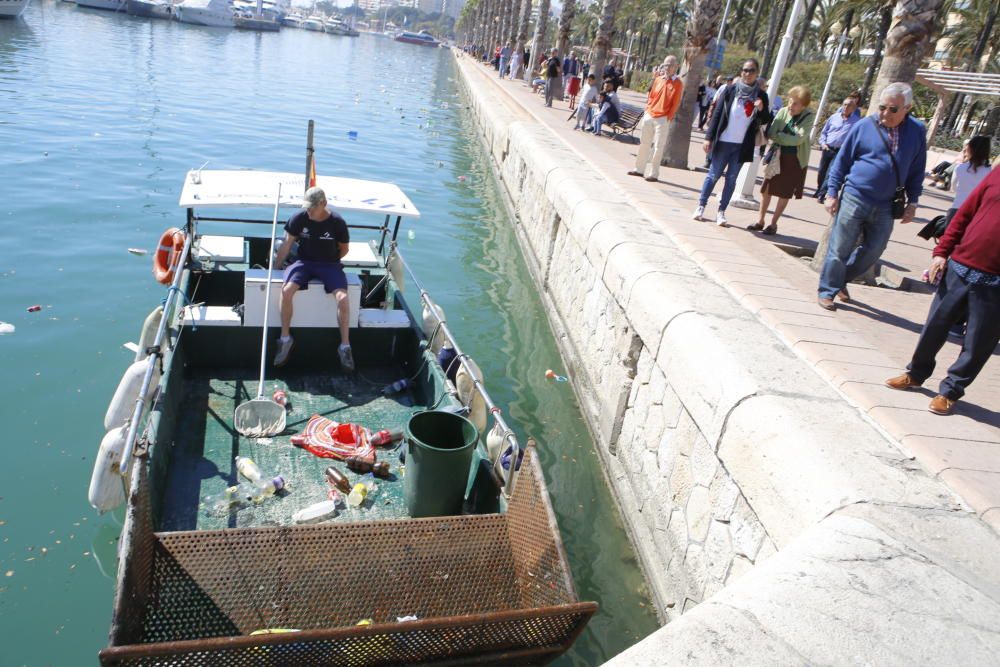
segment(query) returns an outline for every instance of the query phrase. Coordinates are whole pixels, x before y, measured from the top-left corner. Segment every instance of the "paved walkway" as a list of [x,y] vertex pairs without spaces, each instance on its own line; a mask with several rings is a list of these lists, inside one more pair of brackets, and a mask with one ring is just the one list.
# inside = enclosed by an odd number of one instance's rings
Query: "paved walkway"
[[[566,101],[546,109],[543,98],[520,81],[499,81],[493,68],[474,66],[527,112],[573,148],[587,164],[624,190],[641,213],[655,221],[716,280],[725,287],[881,429],[960,496],[998,532],[1000,526],[1000,359],[992,359],[950,417],[939,417],[925,410],[944,372],[959,354],[960,340],[949,341],[939,356],[937,373],[917,392],[900,392],[886,388],[881,382],[901,371],[910,358],[932,297],[927,293],[857,285],[851,285],[852,302],[831,313],[816,306],[817,275],[803,255],[812,254],[830,219],[821,205],[813,199],[792,200],[779,224],[779,234],[767,238],[743,230],[756,220],[757,212],[728,207],[729,229],[690,219],[705,175],[696,171],[661,168],[659,184],[626,175],[633,168],[637,145],[574,131]],[[894,284],[919,282],[920,274],[929,264],[932,245],[915,235],[922,223],[897,225],[880,265],[880,274]],[[952,196],[927,187],[917,212],[923,222],[947,209]],[[693,131],[689,163],[693,168],[704,163],[700,131]],[[624,102],[644,107],[645,96],[625,89],[619,93]],[[806,192],[813,192],[818,152],[814,151]],[[714,195],[705,212],[714,219],[717,199]]]

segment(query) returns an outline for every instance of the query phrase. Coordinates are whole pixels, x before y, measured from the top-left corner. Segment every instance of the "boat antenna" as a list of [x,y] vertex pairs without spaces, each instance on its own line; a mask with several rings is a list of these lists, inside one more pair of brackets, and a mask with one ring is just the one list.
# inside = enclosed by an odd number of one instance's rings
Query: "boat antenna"
[[308,190],[312,168],[314,150],[313,146],[314,126],[314,120],[310,119],[308,122],[306,155],[305,176],[304,182],[305,186],[304,190]]

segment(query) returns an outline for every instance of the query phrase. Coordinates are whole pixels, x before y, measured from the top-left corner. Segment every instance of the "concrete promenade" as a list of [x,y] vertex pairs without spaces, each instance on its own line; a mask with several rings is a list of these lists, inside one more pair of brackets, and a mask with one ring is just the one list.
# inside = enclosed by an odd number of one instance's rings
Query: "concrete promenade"
[[[779,224],[778,234],[769,238],[743,230],[756,220],[757,212],[728,207],[729,229],[690,219],[705,173],[662,167],[658,184],[626,175],[633,167],[637,145],[572,130],[566,101],[546,109],[542,98],[521,81],[498,81],[494,69],[479,64],[476,70],[527,116],[542,125],[579,155],[579,161],[625,192],[628,202],[659,226],[713,279],[718,282],[898,446],[964,500],[976,514],[1000,533],[1000,359],[992,359],[950,417],[939,417],[925,410],[943,374],[959,352],[960,340],[950,340],[938,358],[938,370],[919,392],[899,392],[884,387],[882,381],[899,373],[909,361],[932,297],[919,283],[920,274],[929,265],[932,243],[915,236],[923,222],[947,210],[952,195],[926,187],[918,212],[919,223],[897,226],[878,270],[887,283],[912,287],[916,291],[851,285],[852,303],[838,305],[837,312],[827,312],[815,305],[817,276],[807,263],[830,219],[820,204],[809,197],[815,185],[818,151],[814,151],[804,200],[791,200]],[[689,164],[693,168],[704,163],[700,132],[693,130]],[[644,107],[645,95],[622,89],[619,96],[626,103]],[[714,219],[721,182],[706,209],[706,216]]]

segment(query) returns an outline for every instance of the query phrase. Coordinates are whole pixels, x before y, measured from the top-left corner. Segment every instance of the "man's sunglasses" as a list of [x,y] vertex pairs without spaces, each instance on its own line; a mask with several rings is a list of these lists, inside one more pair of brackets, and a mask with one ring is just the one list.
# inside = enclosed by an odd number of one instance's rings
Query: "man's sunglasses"
[[878,105],[878,109],[883,112],[888,110],[892,113],[897,113],[901,107],[894,105]]
[[757,70],[754,68],[743,68],[742,71],[744,73],[755,73]]

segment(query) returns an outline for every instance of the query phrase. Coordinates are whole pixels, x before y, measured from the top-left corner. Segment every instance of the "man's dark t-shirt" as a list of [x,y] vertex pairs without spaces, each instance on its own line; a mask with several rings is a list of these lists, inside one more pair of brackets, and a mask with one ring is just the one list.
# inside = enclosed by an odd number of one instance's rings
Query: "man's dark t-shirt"
[[557,57],[553,57],[548,60],[547,65],[547,78],[553,78],[559,76],[561,63]]
[[324,221],[316,221],[309,219],[307,210],[303,210],[293,216],[285,226],[286,232],[298,238],[299,245],[298,256],[299,260],[336,263],[340,261],[340,255],[338,243],[349,243],[349,234],[346,222],[341,216],[333,212]]

